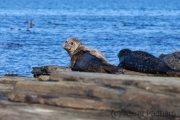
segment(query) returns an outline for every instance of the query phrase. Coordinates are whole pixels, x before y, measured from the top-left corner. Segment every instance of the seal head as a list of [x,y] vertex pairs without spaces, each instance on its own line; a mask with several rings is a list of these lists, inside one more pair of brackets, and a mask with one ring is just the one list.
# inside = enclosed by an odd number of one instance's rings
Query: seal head
[[67,51],[70,56],[74,55],[76,50],[78,50],[76,49],[82,45],[81,41],[76,38],[68,38],[65,43],[62,47]]

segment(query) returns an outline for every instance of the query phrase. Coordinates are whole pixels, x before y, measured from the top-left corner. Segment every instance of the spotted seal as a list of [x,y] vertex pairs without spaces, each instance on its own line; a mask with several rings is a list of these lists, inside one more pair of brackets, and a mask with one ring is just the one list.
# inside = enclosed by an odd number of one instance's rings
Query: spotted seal
[[142,51],[132,51],[129,49],[122,49],[118,54],[119,62],[120,62],[118,66],[123,68],[126,69],[139,72],[155,74],[162,74],[172,76],[180,76],[180,72],[172,69],[164,62],[158,58],[146,52]]
[[116,74],[125,72],[124,71],[122,68],[121,68],[111,64],[107,62],[105,56],[99,51],[98,50],[89,48],[82,44],[82,42],[77,38],[68,38],[65,43],[62,47],[67,51],[71,58],[71,60],[70,62],[72,71],[92,72],[107,73]]

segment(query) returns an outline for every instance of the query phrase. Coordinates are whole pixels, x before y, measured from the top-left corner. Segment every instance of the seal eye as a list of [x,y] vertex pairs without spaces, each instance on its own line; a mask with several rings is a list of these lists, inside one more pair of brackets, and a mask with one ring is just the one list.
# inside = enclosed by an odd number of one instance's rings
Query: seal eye
[[67,41],[64,42],[67,43]]
[[72,45],[73,45],[73,42],[69,43]]

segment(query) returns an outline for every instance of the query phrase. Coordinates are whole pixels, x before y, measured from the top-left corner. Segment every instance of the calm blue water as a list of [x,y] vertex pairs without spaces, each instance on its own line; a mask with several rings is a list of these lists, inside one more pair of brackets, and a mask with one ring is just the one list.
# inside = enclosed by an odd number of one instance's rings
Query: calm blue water
[[[66,51],[61,47],[66,39],[69,37],[77,37],[87,46],[98,49],[104,53],[110,63],[117,65],[119,62],[116,54],[123,48],[129,48],[133,50],[141,50],[146,51],[158,57],[162,53],[170,53],[180,49],[180,0],[0,0],[0,62],[1,60],[0,69],[0,75],[3,75],[7,73],[16,73],[23,76],[32,76],[31,71],[33,66],[54,65],[69,66],[70,59]],[[32,29],[28,24],[24,22],[28,21],[32,21],[35,25]]]

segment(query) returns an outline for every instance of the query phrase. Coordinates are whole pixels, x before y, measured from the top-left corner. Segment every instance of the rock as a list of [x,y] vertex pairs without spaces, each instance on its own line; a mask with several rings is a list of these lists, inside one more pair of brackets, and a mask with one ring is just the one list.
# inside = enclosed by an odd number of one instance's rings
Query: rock
[[39,77],[39,81],[48,81],[50,77],[51,76],[45,75],[40,75]]
[[[178,103],[180,97],[175,97],[167,95],[158,94],[154,94],[150,92],[141,90],[142,89],[130,89],[120,94],[119,99],[120,100],[114,100],[112,96],[111,100],[109,99],[91,99],[79,97],[64,97],[60,95],[60,97],[51,96],[47,95],[37,95],[38,92],[35,93],[30,95],[22,93],[14,92],[9,94],[8,98],[11,100],[18,102],[28,102],[35,103],[46,104],[54,106],[65,107],[83,109],[104,110],[109,110],[124,111],[122,110],[133,112],[140,111],[144,111],[142,112],[147,113],[149,111],[156,111],[160,110],[163,111],[174,112],[174,114],[172,115],[179,116],[180,116],[180,107]],[[146,114],[145,117],[147,117]]]
[[7,99],[7,96],[6,95],[13,90],[13,85],[9,84],[0,84],[0,99]]
[[[54,70],[56,71],[51,72],[48,81],[40,81],[36,78],[20,77],[12,77],[4,76],[0,77],[0,120],[17,120],[21,119],[36,120],[49,119],[54,120],[61,119],[65,120],[72,119],[103,119],[107,120],[111,119],[136,120],[142,119],[143,120],[176,120],[180,118],[180,105],[179,101],[180,97],[180,78],[176,77],[159,77],[140,75],[139,74],[133,75],[113,75],[109,74],[80,72],[64,71],[58,71]],[[166,115],[162,114],[164,113],[169,113]]]
[[163,92],[167,93],[167,91],[176,93],[180,93],[180,83],[179,78],[175,77],[158,77],[146,76],[128,75],[112,75],[99,73],[93,74],[95,73],[75,72],[63,72],[53,71],[50,76],[50,80],[55,81],[59,80],[60,81],[74,81],[88,83],[93,83],[101,85],[122,85],[135,86],[139,88],[153,92]]
[[35,81],[38,79],[34,78],[22,77],[12,76],[14,77],[10,76],[0,76],[0,99],[7,100],[8,99],[7,96],[8,93],[14,90],[14,86],[16,82],[21,81],[31,81],[35,80]]
[[34,69],[30,72],[35,75],[33,76],[35,77],[39,77],[41,75],[46,75],[46,73],[40,69],[42,68],[40,67],[34,67],[31,69]]
[[0,76],[0,84],[10,84],[14,85],[16,82],[21,81],[38,81],[38,79],[36,78],[24,77],[12,76],[14,77],[8,76]]
[[3,76],[12,76],[10,77],[18,76],[18,74],[6,74]]
[[[98,73],[71,72],[65,72],[53,71],[50,75],[50,80],[54,80],[52,81],[45,82],[33,81],[22,81],[16,83],[14,91],[8,94],[8,99],[12,101],[21,102],[36,103],[68,108],[84,109],[103,110],[114,111],[125,115],[129,111],[128,113],[134,113],[133,119],[136,119],[137,112],[140,111],[144,114],[139,117],[143,117],[141,119],[158,119],[164,119],[178,118],[180,115],[180,106],[179,102],[180,96],[180,83],[179,78],[171,77],[156,77],[131,75],[114,75]],[[154,116],[148,112],[158,112],[159,111],[164,112],[173,113],[168,116]],[[53,82],[55,80],[57,82]]]
[[[0,100],[0,119],[3,120],[72,120],[76,119],[75,120],[79,119],[79,120],[83,119],[84,120],[101,119],[108,120],[112,118],[110,112],[111,111],[99,111],[74,109],[57,107],[50,106],[44,105],[33,104],[10,102],[6,100]],[[126,118],[126,120],[130,120],[127,116],[121,118]],[[137,116],[136,118],[138,118]]]
[[50,65],[48,66],[34,67],[33,68],[32,72],[30,73],[34,74],[34,77],[39,77],[41,75],[51,75],[49,74],[53,71],[71,71],[71,69],[67,67],[60,66],[56,66]]
[[[3,120],[49,120],[56,120],[61,119],[65,120],[74,119],[82,119],[86,120],[93,119],[99,119],[103,118],[103,119],[107,120],[112,118],[109,111],[98,111],[86,110],[82,110],[66,108],[57,107],[49,106],[45,105],[31,104],[16,102],[12,102],[8,101],[7,94],[8,94],[13,91],[14,87],[15,84],[19,81],[38,81],[38,79],[37,78],[19,77],[13,76],[15,77],[4,76],[0,76],[0,119]],[[22,100],[24,96],[22,95],[18,95],[14,96],[12,95],[11,97],[16,99],[17,101]],[[53,100],[49,100],[48,102],[47,100],[47,104],[51,105]],[[87,102],[92,102],[88,100],[87,100]],[[102,103],[97,103],[100,104],[101,104],[102,107]],[[25,93],[28,91],[24,91]],[[69,104],[68,102],[64,101]],[[24,92],[22,91],[21,91],[19,92]],[[68,99],[73,99],[71,98],[70,98]],[[93,103],[94,102],[90,103],[93,104]],[[91,106],[90,106],[88,107],[93,107]]]
[[173,69],[178,70],[180,71],[180,51],[176,51],[176,52],[169,54],[162,54],[158,57],[165,62],[167,64]]
[[[38,77],[37,78],[41,75],[48,75],[48,76],[54,71],[68,71],[66,72],[71,71],[72,71],[70,67],[58,66],[42,66],[40,67],[33,67],[32,74],[34,74],[34,77]],[[134,75],[147,76],[157,76],[157,75],[145,73],[136,72],[134,71],[126,70],[124,74],[130,75]]]
[[30,82],[32,81],[28,81],[26,82],[19,82],[16,84],[14,89],[17,91],[26,91],[30,92],[37,93],[40,95],[48,94],[52,96],[52,95],[56,96],[57,95],[66,95],[66,96],[70,95],[74,95],[84,97],[89,97],[101,99],[111,99],[111,98],[115,99],[119,99],[121,92],[118,91],[113,89],[110,89],[106,87],[101,86],[91,83],[70,82],[40,82],[36,81]]
[[136,71],[125,70],[125,73],[123,74],[128,75],[132,75],[145,76],[161,76],[159,75],[147,73],[135,72]]
[[42,66],[41,69],[43,70],[48,74],[49,74],[54,71],[71,71],[71,69],[67,67],[61,66],[56,66],[51,65],[47,66]]
[[14,93],[16,92],[8,94],[8,96],[9,100],[19,102],[24,102],[37,103],[50,105],[55,106],[70,108],[86,109],[101,110],[111,110],[114,109],[110,106],[112,106],[112,102],[111,104],[107,101],[95,100],[83,98],[79,98],[65,97],[52,96],[48,96],[42,95],[44,96],[38,95],[26,95],[22,93]]

